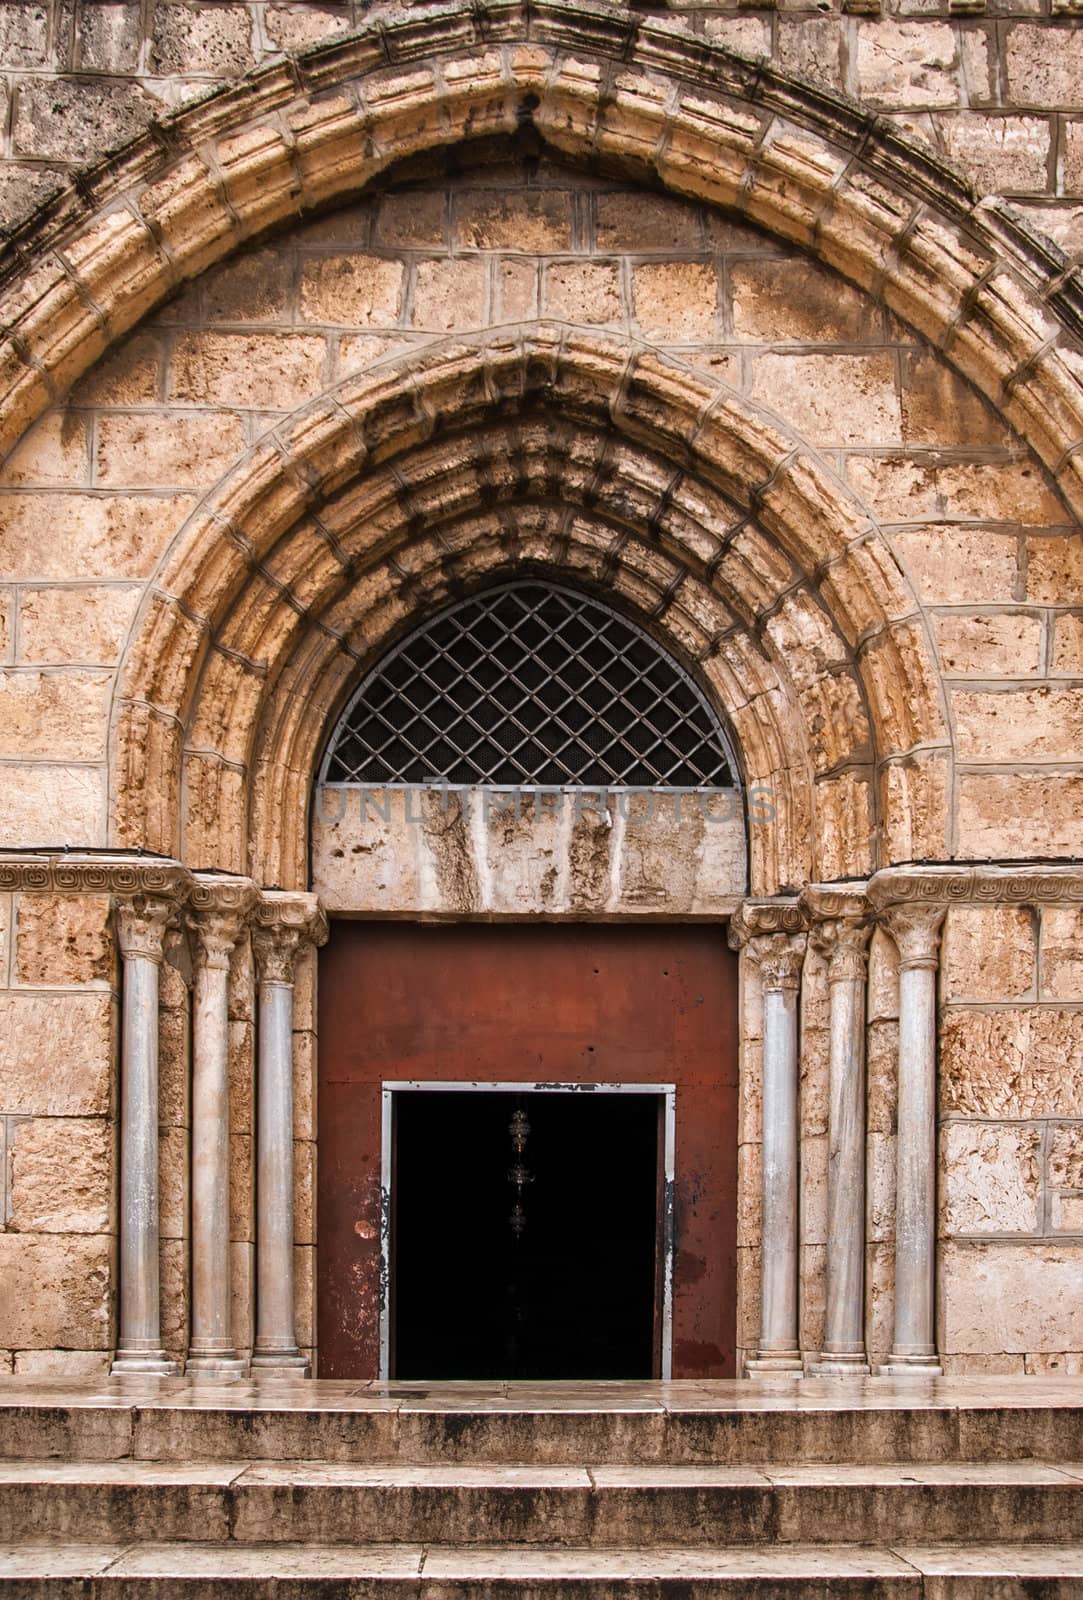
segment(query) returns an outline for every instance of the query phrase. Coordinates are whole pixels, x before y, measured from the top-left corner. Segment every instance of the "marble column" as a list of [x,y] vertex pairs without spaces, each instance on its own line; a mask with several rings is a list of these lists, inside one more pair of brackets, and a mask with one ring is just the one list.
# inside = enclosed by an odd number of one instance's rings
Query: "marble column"
[[192,1130],[192,1282],[190,1346],[186,1370],[207,1377],[238,1377],[248,1370],[248,1361],[240,1357],[233,1343],[230,1282],[229,981],[230,960],[256,898],[256,888],[247,880],[198,874],[190,898],[189,924],[195,937],[195,973],[193,999]]
[[933,904],[891,906],[881,917],[899,952],[899,996],[895,1304],[893,1348],[888,1362],[879,1369],[884,1374],[940,1375],[935,1338],[936,1164],[936,990],[939,942],[946,907]]
[[315,895],[265,891],[256,908],[252,936],[258,988],[256,1240],[256,1332],[252,1368],[307,1375],[310,1365],[296,1344],[294,1307],[293,1080],[292,1021],[295,962],[306,942],[321,943],[326,936],[326,924]]
[[747,1364],[750,1372],[802,1372],[798,1322],[798,1017],[800,978],[805,948],[805,935],[776,934],[752,941],[751,952],[760,969],[763,998],[762,1171],[762,1238],[761,1327],[757,1358]]
[[113,1374],[174,1375],[179,1367],[167,1357],[161,1340],[159,1261],[159,973],[166,930],[177,911],[177,901],[151,894],[138,894],[118,902],[115,908],[116,937],[122,961],[121,1102],[120,1113],[119,1302],[118,1345],[112,1367]]
[[864,1334],[866,1109],[865,1076],[865,1008],[868,940],[871,932],[864,894],[826,889],[806,891],[801,901],[814,925],[809,942],[826,959],[829,990],[829,1144],[825,1338],[820,1358],[808,1368],[815,1374],[869,1374]]

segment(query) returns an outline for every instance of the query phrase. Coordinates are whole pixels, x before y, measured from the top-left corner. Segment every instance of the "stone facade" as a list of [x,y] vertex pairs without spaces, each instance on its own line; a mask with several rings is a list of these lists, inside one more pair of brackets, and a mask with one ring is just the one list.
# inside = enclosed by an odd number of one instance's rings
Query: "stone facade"
[[[2,1358],[17,1372],[104,1371],[115,1352],[179,1364],[192,1346],[197,1121],[200,938],[192,872],[323,899],[329,910],[356,914],[734,916],[743,956],[738,1346],[751,1359],[894,1363],[903,1345],[895,1271],[923,1272],[907,1209],[921,1185],[921,1009],[936,983],[936,1201],[916,1209],[935,1229],[935,1349],[946,1372],[1077,1370],[1083,1346],[1076,1282],[1083,1257],[1083,911],[1071,863],[1083,856],[1082,285],[1071,267],[1083,236],[1083,32],[1067,0],[1046,14],[1024,4],[709,7],[653,13],[596,5],[377,8],[337,5],[56,3],[0,7],[5,100],[0,369],[0,842],[14,863],[3,896],[5,1041],[0,1060]],[[611,596],[694,672],[733,732],[749,827],[654,836],[651,857],[595,822],[487,840],[475,829],[451,864],[443,838],[388,829],[359,853],[336,818],[310,806],[319,757],[346,695],[388,642],[450,598],[520,570]],[[157,1331],[123,1341],[125,1254],[122,1093],[136,1061],[110,917],[135,892],[116,876],[60,872],[66,848],[177,862],[157,972]],[[259,1353],[255,1109],[264,1041],[278,1036],[242,917],[215,1026],[227,1040],[230,1335],[219,1339],[198,1306],[199,1349],[209,1362]],[[264,1329],[263,1352],[314,1361],[315,955],[292,974],[292,1216],[274,1222],[293,1263],[293,1328]],[[763,1160],[763,1096],[785,1096],[794,1073],[797,1200],[772,1185]],[[840,1094],[862,1073],[859,1200],[839,1189]],[[800,942],[793,1058],[779,1030],[788,981],[764,980],[770,938]],[[906,956],[900,914],[914,881],[936,927],[931,955]],[[859,942],[841,975],[833,884],[863,895]],[[793,1254],[799,1297],[763,1282],[764,1227]],[[858,1339],[839,1332],[856,1301],[839,1286],[860,1261]],[[798,920],[739,923],[747,895]],[[565,852],[560,896],[543,886],[552,851]],[[842,1272],[838,1221],[854,1249]]]

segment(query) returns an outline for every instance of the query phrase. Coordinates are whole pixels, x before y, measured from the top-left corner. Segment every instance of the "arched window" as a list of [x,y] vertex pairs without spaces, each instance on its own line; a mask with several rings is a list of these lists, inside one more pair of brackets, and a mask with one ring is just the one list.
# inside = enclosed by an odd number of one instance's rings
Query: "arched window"
[[509,786],[719,788],[734,787],[737,772],[720,724],[692,679],[647,633],[594,599],[546,582],[532,580],[505,585],[443,611],[396,646],[365,679],[340,718],[323,763],[321,783],[374,786],[433,784]]

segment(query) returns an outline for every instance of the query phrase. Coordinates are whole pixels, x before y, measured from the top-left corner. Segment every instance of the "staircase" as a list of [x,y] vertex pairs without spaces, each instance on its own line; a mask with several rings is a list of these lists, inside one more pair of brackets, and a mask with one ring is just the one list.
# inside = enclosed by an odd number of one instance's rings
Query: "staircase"
[[65,1386],[3,1381],[0,1392],[0,1598],[78,1597],[82,1600],[264,1600],[487,1597],[753,1597],[757,1600],[871,1600],[1083,1600],[1083,1380],[807,1380],[800,1384],[360,1385],[265,1379],[256,1384],[202,1385],[181,1380]]

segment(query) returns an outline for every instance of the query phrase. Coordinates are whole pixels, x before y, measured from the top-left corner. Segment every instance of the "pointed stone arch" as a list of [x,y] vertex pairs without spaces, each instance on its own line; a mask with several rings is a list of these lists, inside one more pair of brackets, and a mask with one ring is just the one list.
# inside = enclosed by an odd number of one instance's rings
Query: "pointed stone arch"
[[306,799],[326,726],[362,665],[411,616],[464,585],[532,561],[614,594],[703,676],[738,735],[748,778],[780,793],[778,828],[753,857],[757,893],[823,876],[863,874],[877,865],[881,799],[892,767],[925,777],[942,837],[947,743],[936,670],[916,601],[865,506],[788,429],[711,375],[624,338],[544,323],[439,343],[349,378],[290,417],[255,446],[189,518],[162,559],[125,655],[114,710],[114,836],[118,844],[182,851],[185,859],[293,886],[304,880]]

